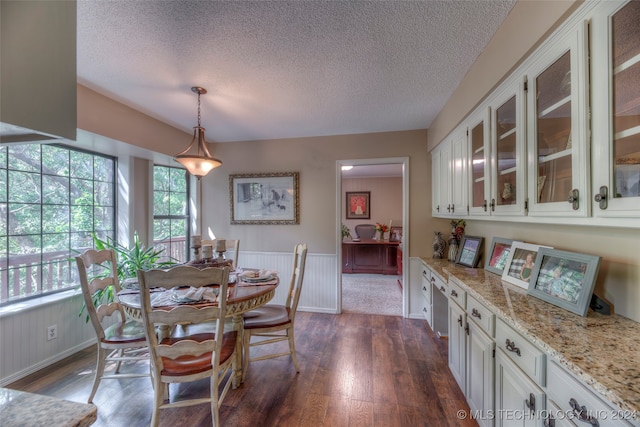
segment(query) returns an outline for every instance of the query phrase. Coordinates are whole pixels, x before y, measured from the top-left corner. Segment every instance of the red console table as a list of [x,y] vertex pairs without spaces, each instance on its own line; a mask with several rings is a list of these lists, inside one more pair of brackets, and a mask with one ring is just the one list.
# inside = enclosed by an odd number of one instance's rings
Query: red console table
[[366,273],[394,275],[398,273],[397,253],[399,242],[395,241],[381,241],[370,239],[363,239],[360,241],[342,241],[342,273]]

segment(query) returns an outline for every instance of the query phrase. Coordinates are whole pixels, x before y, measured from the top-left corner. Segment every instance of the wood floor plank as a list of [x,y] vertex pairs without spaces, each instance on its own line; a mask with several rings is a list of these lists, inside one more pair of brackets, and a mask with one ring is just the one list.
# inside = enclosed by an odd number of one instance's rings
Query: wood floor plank
[[[237,427],[263,427],[370,426],[376,427],[413,426],[475,426],[475,421],[456,419],[457,410],[469,411],[463,395],[449,371],[447,360],[447,341],[439,339],[422,320],[397,317],[356,314],[335,315],[320,313],[299,312],[296,317],[296,343],[301,372],[296,374],[290,356],[250,363],[244,385],[235,390],[230,390],[220,410],[221,425]],[[99,410],[95,427],[146,426],[150,422],[153,404],[153,393],[149,378],[103,380],[93,401]],[[95,363],[95,348],[91,346],[43,370],[10,384],[10,388],[49,395],[80,402],[85,402],[91,388]],[[211,426],[209,406],[205,404],[191,407],[161,410],[161,426]],[[188,396],[206,396],[209,392],[209,381],[203,380],[196,383],[170,386],[172,399]],[[144,362],[122,368],[137,372],[148,372],[148,367]],[[251,350],[253,354],[264,354],[269,346],[262,346]],[[286,343],[279,343],[280,348],[286,349]]]

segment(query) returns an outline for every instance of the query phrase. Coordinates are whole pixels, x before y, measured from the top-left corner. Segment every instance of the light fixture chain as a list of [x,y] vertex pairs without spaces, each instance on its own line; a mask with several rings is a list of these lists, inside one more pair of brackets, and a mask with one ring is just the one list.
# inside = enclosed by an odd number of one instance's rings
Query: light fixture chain
[[198,119],[197,117],[198,123],[198,127],[201,127],[201,110],[200,97],[201,95],[199,91],[198,93]]

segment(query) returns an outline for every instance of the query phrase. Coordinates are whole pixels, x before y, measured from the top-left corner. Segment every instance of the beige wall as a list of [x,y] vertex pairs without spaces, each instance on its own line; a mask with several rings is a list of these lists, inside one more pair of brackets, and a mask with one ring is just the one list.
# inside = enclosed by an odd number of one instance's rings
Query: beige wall
[[[342,183],[342,223],[349,227],[352,235],[355,237],[354,228],[357,224],[366,223],[383,223],[387,225],[402,226],[402,215],[403,211],[402,206],[403,199],[402,188],[402,177],[379,177],[377,178],[343,178]],[[371,218],[368,220],[356,219],[346,219],[346,192],[353,191],[370,191],[370,206]]]
[[[410,256],[419,256],[429,254],[434,229],[441,228],[445,220],[435,220],[430,217],[431,185],[431,165],[426,148],[426,130],[411,131],[245,142],[217,144],[215,148],[216,156],[223,160],[223,165],[202,179],[204,198],[203,216],[206,231],[208,225],[217,236],[242,239],[242,250],[289,252],[296,242],[303,241],[309,244],[310,252],[330,254],[336,254],[340,223],[337,219],[338,197],[336,163],[339,159],[346,160],[394,157],[409,157],[409,212],[411,233]],[[228,180],[229,174],[300,171],[300,225],[229,225],[229,197]]]

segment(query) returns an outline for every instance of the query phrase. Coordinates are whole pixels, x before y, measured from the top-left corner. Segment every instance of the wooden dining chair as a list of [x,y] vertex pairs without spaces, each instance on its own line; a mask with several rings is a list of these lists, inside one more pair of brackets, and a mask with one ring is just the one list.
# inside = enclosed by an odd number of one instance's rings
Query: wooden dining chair
[[[94,304],[94,300],[101,301],[98,294],[107,294],[111,292],[115,295],[120,291],[117,269],[116,253],[111,249],[98,250],[90,249],[75,258],[86,311],[96,333],[98,350],[95,376],[93,386],[88,399],[90,404],[102,379],[148,377],[149,373],[145,370],[145,374],[135,373],[120,373],[121,362],[136,362],[149,359],[144,328],[137,320],[127,320],[124,310],[118,301],[107,303]],[[106,327],[102,324],[104,319],[113,315],[120,316],[118,321]],[[115,372],[111,374],[104,374],[107,362],[116,362]],[[89,279],[89,269],[93,279]]]
[[[210,403],[213,426],[219,426],[219,408],[231,385],[235,370],[236,331],[224,332],[224,323],[227,301],[229,267],[217,268],[213,267],[201,269],[189,266],[180,266],[167,270],[138,271],[141,299],[142,316],[151,355],[151,373],[154,390],[154,410],[150,424],[157,427],[161,409],[187,406],[205,403]],[[151,306],[149,289],[153,286],[161,286],[169,289],[179,285],[199,286],[216,285],[219,290],[217,305],[202,306],[185,304],[169,310],[157,309]],[[168,390],[169,384],[191,382],[205,378],[210,378],[210,396],[187,399],[165,400],[165,396],[169,396]],[[156,334],[156,325],[167,325],[171,328],[177,324],[187,323],[195,324],[215,320],[215,328],[210,332],[202,332],[190,335],[172,336],[159,340]]]
[[233,270],[238,268],[238,260],[240,239],[233,240],[227,239],[209,239],[207,240],[201,240],[201,246],[213,246],[214,250],[213,254],[214,258],[217,257],[217,253],[215,251],[216,240],[225,240],[227,252],[229,249],[233,250],[232,266]]
[[[295,349],[294,330],[294,322],[303,282],[307,252],[307,244],[297,244],[294,249],[293,266],[287,297],[285,305],[267,305],[247,313],[243,317],[244,324],[243,329],[243,368],[242,375],[244,380],[249,362],[263,360],[287,355],[291,355],[296,371],[300,371]],[[262,355],[254,358],[250,358],[250,347],[269,344],[287,340],[289,345],[289,351],[285,352]],[[257,341],[251,343],[251,337],[258,337]]]

